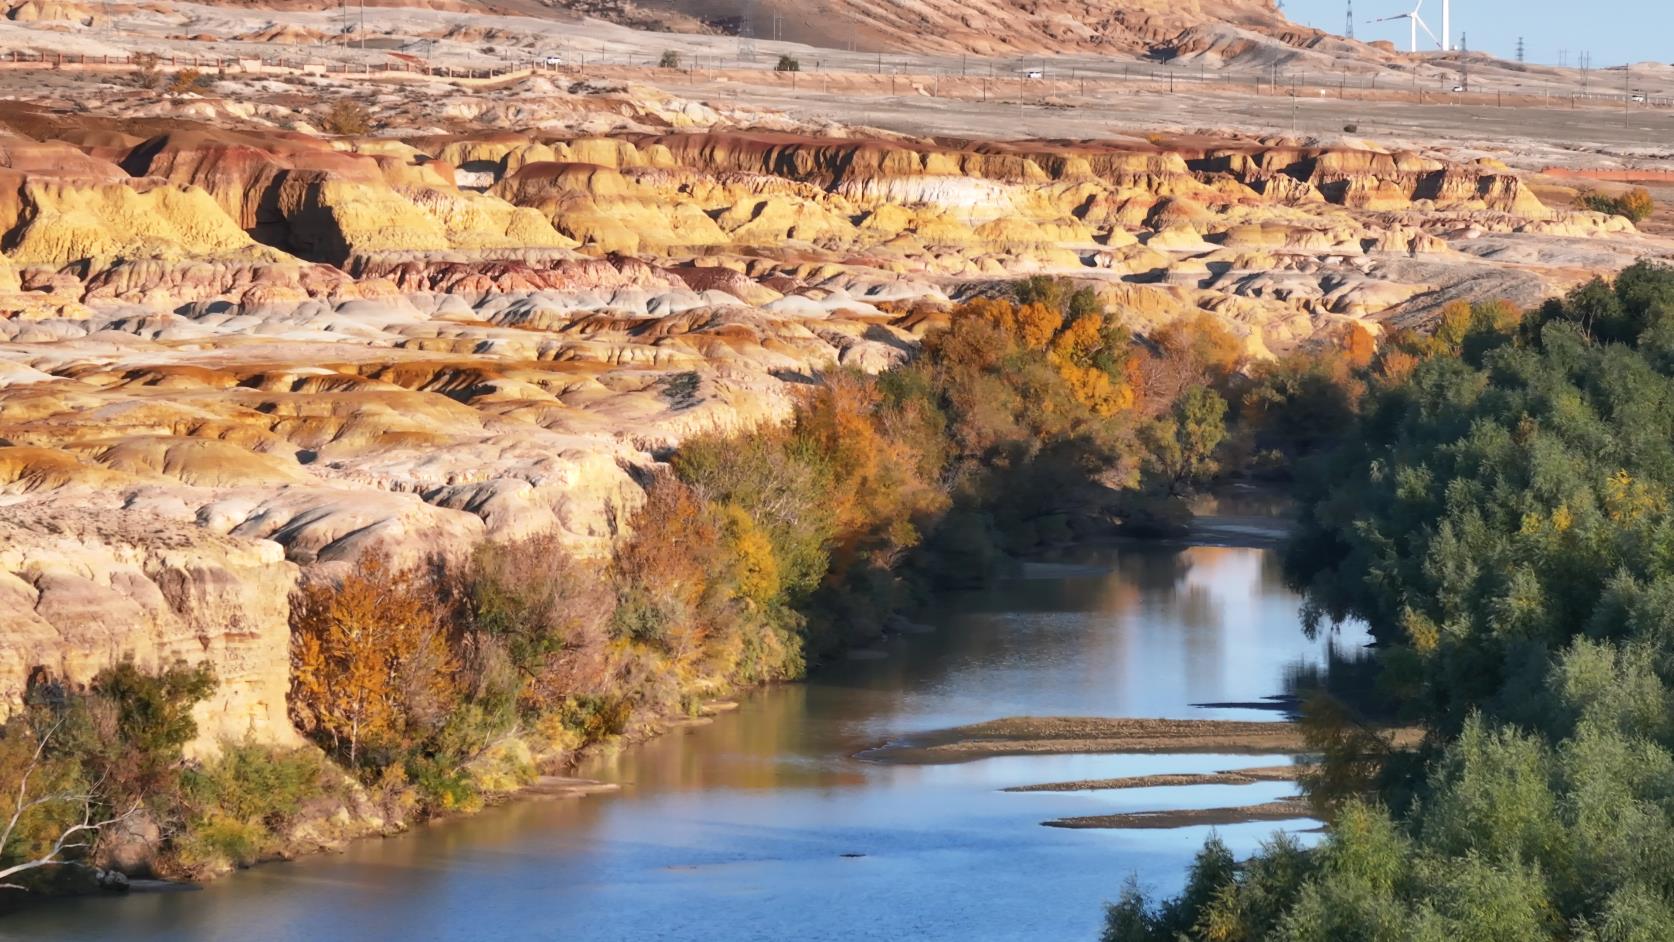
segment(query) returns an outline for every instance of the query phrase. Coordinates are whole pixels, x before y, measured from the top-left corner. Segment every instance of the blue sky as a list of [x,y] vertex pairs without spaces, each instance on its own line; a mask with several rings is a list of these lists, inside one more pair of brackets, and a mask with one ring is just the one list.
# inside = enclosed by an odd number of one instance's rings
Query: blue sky
[[[1589,50],[1595,67],[1619,65],[1625,61],[1674,62],[1674,0],[1452,0],[1453,35],[1456,42],[1460,31],[1467,32],[1469,48],[1513,58],[1519,34],[1524,37],[1529,61],[1557,64],[1560,49],[1569,49],[1569,65],[1576,65],[1579,51]],[[1404,21],[1370,24],[1366,20],[1409,11],[1416,0],[1354,0],[1357,39],[1389,39],[1405,47],[1408,29]],[[1345,26],[1346,0],[1284,0],[1285,14],[1293,20],[1341,34]],[[1439,34],[1441,0],[1423,0],[1422,19]]]

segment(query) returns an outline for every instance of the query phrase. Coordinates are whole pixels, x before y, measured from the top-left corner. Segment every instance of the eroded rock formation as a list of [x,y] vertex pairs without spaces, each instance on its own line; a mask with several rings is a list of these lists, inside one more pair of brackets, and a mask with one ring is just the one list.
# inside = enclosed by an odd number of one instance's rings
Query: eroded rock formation
[[[416,97],[387,95],[381,135],[342,138],[302,130],[278,98],[209,109],[220,121],[13,106],[0,119],[0,694],[14,702],[29,671],[40,666],[80,682],[117,658],[210,660],[224,684],[203,712],[205,736],[290,737],[284,718],[286,597],[301,572],[328,572],[374,550],[403,563],[465,554],[478,541],[555,530],[579,553],[604,553],[618,512],[639,499],[635,475],[686,434],[784,416],[799,381],[834,364],[876,371],[908,355],[932,319],[884,302],[947,302],[1029,273],[1081,279],[1141,331],[1198,310],[1225,317],[1257,357],[1354,322],[1431,308],[1456,295],[1488,291],[1528,302],[1634,255],[1637,236],[1621,219],[1546,207],[1504,166],[1359,144],[1331,147],[1222,135],[1120,137],[1099,141],[912,140],[858,129],[721,127],[715,113],[666,97],[553,91],[550,105],[594,116],[614,101],[612,126],[506,130],[502,114],[403,131]],[[1594,265],[1575,265],[1577,243],[1601,254]]]

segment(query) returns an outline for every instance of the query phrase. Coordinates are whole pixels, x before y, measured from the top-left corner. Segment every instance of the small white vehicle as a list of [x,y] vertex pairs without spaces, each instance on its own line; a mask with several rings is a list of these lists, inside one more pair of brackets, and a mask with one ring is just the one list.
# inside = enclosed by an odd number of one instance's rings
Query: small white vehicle
[[1467,91],[1463,85],[1456,85],[1452,87],[1452,92],[1457,93],[1461,93]]
[[1023,74],[1025,78],[1033,80],[1041,80],[1044,76],[1044,69],[1029,69],[1024,71]]
[[1630,97],[1632,102],[1641,104],[1646,103],[1647,97],[1642,94],[1634,94]]
[[547,55],[544,60],[545,66],[549,68],[556,68],[563,65],[563,60],[561,55]]

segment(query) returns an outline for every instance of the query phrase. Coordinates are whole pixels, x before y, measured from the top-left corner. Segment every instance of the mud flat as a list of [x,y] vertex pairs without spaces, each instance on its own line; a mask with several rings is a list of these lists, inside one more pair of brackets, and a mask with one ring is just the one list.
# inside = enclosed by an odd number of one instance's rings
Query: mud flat
[[1299,797],[1253,805],[1221,808],[1141,812],[1064,818],[1043,822],[1045,826],[1074,829],[1169,829],[1193,826],[1221,826],[1260,821],[1283,821],[1314,817],[1314,813],[1306,801]]
[[1185,753],[1266,754],[1294,754],[1308,750],[1300,729],[1292,723],[1203,720],[1063,717],[1012,717],[921,734],[860,753],[860,757],[872,760],[910,764],[954,763],[999,756],[1059,754]]
[[1011,787],[1003,790],[1009,792],[1061,792],[1203,785],[1244,785],[1262,782],[1295,781],[1306,765],[1283,765],[1258,767],[1203,773],[1167,773],[1104,779],[1094,779]]

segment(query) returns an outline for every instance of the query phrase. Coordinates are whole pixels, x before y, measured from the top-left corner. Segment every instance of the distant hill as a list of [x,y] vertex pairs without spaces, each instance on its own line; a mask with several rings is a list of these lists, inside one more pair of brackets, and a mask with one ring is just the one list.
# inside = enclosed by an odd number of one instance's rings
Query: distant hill
[[[1163,59],[1279,60],[1303,51],[1356,58],[1386,59],[1391,52],[1290,22],[1269,0],[811,0],[756,0],[752,26],[756,37],[772,38],[777,17],[778,38],[831,48],[1000,55],[1107,52]],[[641,28],[735,34],[740,30],[745,0],[512,0],[504,6],[536,6],[585,14]]]

